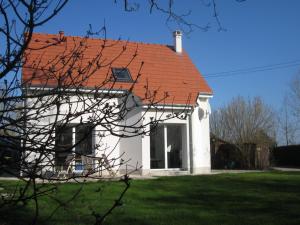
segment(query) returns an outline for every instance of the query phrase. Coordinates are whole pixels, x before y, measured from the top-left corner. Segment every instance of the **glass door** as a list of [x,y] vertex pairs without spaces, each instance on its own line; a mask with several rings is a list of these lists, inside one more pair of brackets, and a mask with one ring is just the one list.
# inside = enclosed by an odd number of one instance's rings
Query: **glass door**
[[155,127],[151,127],[150,136],[150,157],[151,159],[150,164],[150,168],[153,169],[164,169],[165,167],[165,159],[164,140],[164,126],[162,125],[158,125]]
[[159,169],[178,168],[182,168],[182,152],[183,144],[182,137],[183,139],[183,134],[182,130],[184,126],[175,124],[168,124],[164,125],[158,125],[154,127],[151,127],[150,136],[150,169]]
[[166,126],[167,132],[167,158],[168,168],[181,168],[182,164],[182,126],[178,125],[168,125]]

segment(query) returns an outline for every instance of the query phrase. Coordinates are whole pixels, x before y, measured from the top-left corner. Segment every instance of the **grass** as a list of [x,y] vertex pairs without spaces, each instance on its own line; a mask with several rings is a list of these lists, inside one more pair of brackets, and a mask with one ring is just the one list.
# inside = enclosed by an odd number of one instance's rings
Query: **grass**
[[[119,224],[168,225],[191,225],[195,224],[206,225],[220,224],[231,225],[241,224],[246,225],[256,225],[260,224],[273,225],[285,225],[300,224],[300,172],[264,172],[262,173],[228,174],[205,176],[164,177],[153,180],[134,180],[124,199],[124,205],[116,209],[106,220],[106,224]],[[93,224],[94,220],[91,214],[92,208],[102,213],[111,205],[121,191],[123,186],[120,182],[100,182],[98,183],[87,183],[77,198],[64,208],[60,208],[52,219],[46,219],[55,207],[54,201],[49,197],[43,197],[40,204],[41,214],[38,224],[54,224],[65,225],[74,224],[78,225]],[[0,224],[25,224],[31,222],[33,204],[24,207],[0,211]],[[67,200],[78,190],[79,184],[60,184],[57,191],[52,194],[62,200]],[[0,185],[7,191],[16,183],[0,181]]]

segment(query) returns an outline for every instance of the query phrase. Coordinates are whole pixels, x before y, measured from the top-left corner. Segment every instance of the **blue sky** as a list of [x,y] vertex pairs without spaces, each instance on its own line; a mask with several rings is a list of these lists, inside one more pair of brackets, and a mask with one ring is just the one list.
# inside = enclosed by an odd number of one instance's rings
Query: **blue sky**
[[[248,0],[242,3],[238,3],[233,0],[216,0],[220,20],[226,31],[219,32],[217,24],[213,17],[212,7],[205,7],[202,3],[210,0],[194,1],[175,1],[175,10],[182,12],[192,9],[191,22],[201,25],[210,24],[211,28],[206,32],[197,30],[183,37],[183,47],[188,53],[199,70],[205,75],[216,73],[283,63],[296,60],[300,63],[300,47],[299,43],[300,37],[300,0]],[[167,27],[165,23],[165,15],[155,12],[150,15],[147,7],[142,4],[137,12],[124,12],[122,1],[115,5],[113,0],[97,1],[86,1],[72,0],[60,14],[50,22],[36,31],[56,34],[59,30],[64,30],[66,35],[74,35],[83,36],[91,23],[94,29],[102,27],[105,20],[107,28],[107,37],[111,39],[119,38],[151,43],[172,44],[172,36],[171,32],[176,26]],[[232,76],[212,77],[206,79],[214,91],[214,97],[211,102],[213,110],[223,105],[239,94],[246,97],[260,96],[270,105],[276,109],[280,108],[289,83],[292,78],[300,69],[299,65],[297,66],[251,73],[243,73]],[[146,2],[136,0],[136,2]]]

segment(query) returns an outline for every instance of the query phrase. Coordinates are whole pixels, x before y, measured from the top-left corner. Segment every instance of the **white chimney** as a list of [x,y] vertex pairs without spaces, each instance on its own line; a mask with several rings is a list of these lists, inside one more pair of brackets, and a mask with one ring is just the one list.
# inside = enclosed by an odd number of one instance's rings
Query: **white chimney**
[[179,30],[177,30],[173,32],[174,42],[174,48],[177,53],[182,53],[182,32]]

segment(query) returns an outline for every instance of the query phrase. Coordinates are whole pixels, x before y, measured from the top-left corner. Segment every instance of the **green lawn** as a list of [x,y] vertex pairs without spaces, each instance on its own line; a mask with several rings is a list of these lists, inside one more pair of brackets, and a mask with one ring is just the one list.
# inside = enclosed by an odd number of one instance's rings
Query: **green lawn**
[[[106,219],[106,224],[130,224],[161,225],[165,224],[172,225],[212,224],[216,225],[225,224],[236,225],[240,224],[247,225],[256,225],[260,224],[269,225],[276,225],[300,224],[300,172],[269,172],[266,173],[224,174],[219,175],[201,176],[165,177],[153,180],[135,180],[131,182],[131,187],[125,196],[123,206],[118,208]],[[94,220],[91,214],[91,209],[95,209],[99,212],[104,212],[119,194],[123,185],[118,182],[103,182],[99,183],[87,183],[78,197],[64,208],[60,208],[51,220],[46,219],[56,206],[50,197],[44,197],[40,205],[41,217],[38,224],[77,224],[93,224]],[[0,224],[26,224],[32,215],[32,206],[30,203],[25,209],[1,210]],[[59,185],[58,191],[52,194],[62,200],[67,200],[80,186],[74,183]],[[0,185],[7,190],[12,183],[1,181]]]

